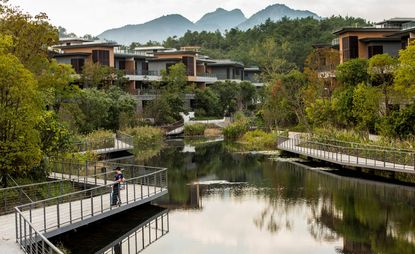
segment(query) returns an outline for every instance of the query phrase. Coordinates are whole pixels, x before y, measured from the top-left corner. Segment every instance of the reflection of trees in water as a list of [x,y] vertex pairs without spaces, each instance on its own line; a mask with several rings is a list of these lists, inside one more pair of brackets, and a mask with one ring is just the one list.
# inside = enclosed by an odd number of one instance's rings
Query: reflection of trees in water
[[261,213],[255,218],[254,217],[254,222],[255,226],[261,230],[265,229],[274,234],[279,232],[283,228],[286,230],[291,231],[292,229],[293,222],[286,216],[289,212],[289,207],[284,204],[277,201],[278,202],[273,202],[263,209]]
[[283,221],[274,219],[283,217],[290,212],[290,208],[304,203],[311,209],[311,215],[307,218],[310,233],[317,241],[334,241],[341,237],[343,238],[343,248],[337,251],[344,253],[415,253],[415,190],[410,190],[395,186],[390,186],[380,183],[371,183],[354,179],[347,179],[326,175],[301,168],[291,163],[279,162],[274,170],[269,170],[265,177],[271,179],[271,185],[274,191],[267,193],[269,198],[269,207],[261,213],[254,223],[260,228],[267,228],[271,233],[282,227]]
[[[407,190],[394,186],[388,186],[382,183],[370,183],[353,179],[340,178],[311,171],[288,162],[279,162],[271,161],[266,157],[228,153],[222,142],[196,146],[196,153],[181,153],[183,147],[170,147],[164,150],[157,156],[144,163],[148,165],[169,167],[169,202],[177,204],[186,204],[192,199],[188,184],[199,179],[214,179],[227,180],[231,182],[247,182],[256,190],[255,196],[267,199],[269,204],[252,222],[261,230],[267,230],[272,233],[276,233],[283,229],[291,230],[295,222],[288,219],[296,207],[306,206],[310,211],[307,221],[310,234],[318,241],[334,241],[343,238],[343,247],[337,251],[344,253],[415,253],[415,191]],[[248,194],[246,188],[233,188],[232,196],[237,198]],[[205,188],[202,193],[210,190]]]

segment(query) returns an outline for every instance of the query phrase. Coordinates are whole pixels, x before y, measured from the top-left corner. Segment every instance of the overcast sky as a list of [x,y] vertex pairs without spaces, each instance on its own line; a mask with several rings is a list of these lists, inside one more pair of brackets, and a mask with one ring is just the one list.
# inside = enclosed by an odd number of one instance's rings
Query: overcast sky
[[140,24],[163,15],[178,13],[195,22],[206,13],[214,10],[219,7],[229,10],[237,8],[241,9],[247,17],[271,4],[281,3],[295,9],[309,10],[321,16],[342,15],[356,16],[365,18],[372,21],[380,21],[386,18],[397,17],[415,17],[415,0],[297,0],[282,0],[278,1],[266,0],[10,0],[10,4],[19,6],[24,10],[33,14],[41,12],[46,12],[54,25],[65,27],[69,32],[73,32],[79,35],[89,34],[96,35],[107,29],[118,27],[128,24]]

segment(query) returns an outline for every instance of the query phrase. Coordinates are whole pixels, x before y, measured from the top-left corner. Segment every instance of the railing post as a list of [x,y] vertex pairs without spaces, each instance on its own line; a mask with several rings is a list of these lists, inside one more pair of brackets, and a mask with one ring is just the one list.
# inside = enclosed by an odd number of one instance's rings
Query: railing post
[[97,162],[95,161],[94,167],[95,185],[97,185],[97,169],[96,171],[97,167],[96,169],[97,165]]
[[60,228],[60,215],[59,202],[59,198],[57,198],[57,227]]
[[43,203],[43,212],[44,226],[44,231],[46,234],[46,209],[45,200]]
[[387,151],[383,150],[383,163],[384,161],[383,165],[384,163],[384,168],[386,168],[386,152]]
[[18,225],[17,218],[18,214],[16,209],[15,212],[15,230],[16,228],[15,232],[16,238],[16,243],[18,243]]

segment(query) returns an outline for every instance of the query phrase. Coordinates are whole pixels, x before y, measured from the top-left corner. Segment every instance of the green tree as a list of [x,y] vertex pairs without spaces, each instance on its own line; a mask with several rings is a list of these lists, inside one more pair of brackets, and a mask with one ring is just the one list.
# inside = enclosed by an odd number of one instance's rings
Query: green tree
[[257,95],[256,91],[256,87],[250,82],[248,82],[244,81],[239,84],[239,93],[238,98],[239,110],[247,110],[249,106],[251,106],[254,102],[256,99],[256,95]]
[[368,68],[368,73],[370,77],[372,84],[376,86],[380,86],[383,94],[384,100],[385,111],[385,115],[389,115],[389,109],[390,95],[392,88],[394,76],[393,73],[396,67],[396,60],[387,54],[380,54],[376,55],[369,59]]
[[43,13],[33,16],[7,4],[8,1],[2,0],[0,2],[0,34],[11,36],[14,42],[8,52],[16,56],[24,66],[32,72],[36,77],[42,74],[42,73],[49,63],[48,58],[48,47],[58,44],[58,30],[50,24],[47,15]]
[[162,70],[161,74],[164,87],[163,87],[167,92],[171,92],[175,93],[184,91],[185,88],[187,84],[187,79],[186,66],[182,63],[178,63],[169,67],[168,71],[164,70]]
[[399,58],[399,65],[396,70],[395,75],[394,86],[397,91],[408,98],[413,98],[415,95],[415,42],[411,42],[406,49],[400,51]]
[[353,113],[356,119],[357,124],[357,128],[362,131],[371,132],[375,131],[375,124],[379,118],[380,110],[379,104],[380,100],[380,92],[378,88],[365,85],[364,83],[360,83],[355,89],[353,96]]
[[220,104],[220,99],[218,95],[210,88],[209,87],[205,89],[197,89],[195,92],[195,112],[197,116],[213,116],[222,117],[224,112],[223,112],[221,107]]
[[337,67],[336,73],[336,77],[343,85],[350,86],[356,86],[361,83],[363,82],[367,82],[368,80],[368,75],[367,71],[368,67],[368,61],[365,59],[361,59],[357,58],[359,59],[353,59],[341,64]]
[[217,82],[211,86],[210,87],[219,97],[219,101],[220,111],[229,116],[229,115],[234,113],[238,110],[237,99],[238,94],[239,90],[238,85],[236,82],[228,81],[224,81],[226,82]]
[[111,100],[103,90],[99,90],[95,88],[81,90],[79,98],[77,98],[77,103],[82,113],[83,117],[79,116],[75,117],[78,121],[77,124],[81,133],[88,133],[94,130],[96,130],[109,125],[108,121],[109,119],[109,109],[112,104]]
[[289,43],[285,41],[282,45],[278,44],[274,38],[268,38],[263,41],[258,43],[256,46],[251,49],[250,56],[255,58],[257,63],[261,67],[262,71],[262,77],[265,81],[269,81],[277,78],[278,75],[286,73],[296,68],[295,64],[290,63],[285,59],[283,57],[285,52],[289,51]]
[[77,96],[79,92],[79,88],[77,85],[73,85],[75,71],[73,70],[72,66],[64,64],[59,64],[53,59],[42,74],[38,76],[39,89],[43,98],[42,98],[48,107],[48,108],[53,109],[58,112],[62,103],[67,100],[71,100]]
[[0,36],[0,43],[0,113],[0,173],[3,179],[3,185],[7,185],[6,178],[6,174],[23,174],[40,162],[41,156],[41,152],[39,142],[39,134],[35,127],[38,120],[41,116],[41,104],[38,99],[37,88],[37,83],[32,74],[21,63],[18,58],[9,53],[11,47],[13,47],[11,36]]
[[71,148],[71,134],[67,127],[62,124],[54,111],[45,111],[38,122],[36,128],[39,132],[40,136],[40,141],[41,149],[44,155],[49,156],[55,156],[62,152],[67,151]]
[[100,63],[86,63],[82,70],[81,77],[81,83],[85,85],[85,87],[92,88],[107,89],[112,86],[117,86],[121,88],[125,89],[129,79],[126,79],[122,70],[115,69],[115,68],[99,64]]

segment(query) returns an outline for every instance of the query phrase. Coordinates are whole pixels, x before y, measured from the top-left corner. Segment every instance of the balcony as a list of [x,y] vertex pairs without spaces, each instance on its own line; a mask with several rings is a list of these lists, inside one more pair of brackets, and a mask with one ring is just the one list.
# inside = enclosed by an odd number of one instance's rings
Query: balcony
[[408,30],[414,28],[415,28],[415,21],[411,22],[405,23],[402,25],[402,30]]
[[120,54],[129,55],[146,56],[150,56],[144,52],[136,51],[128,49],[126,49],[114,48],[114,54]]
[[189,81],[195,82],[199,82],[203,83],[212,84],[219,80],[218,79],[216,76],[216,75],[209,73],[197,73],[197,76],[195,77],[189,76]]
[[126,74],[126,76],[129,80],[138,81],[161,81],[162,79],[162,77],[159,71],[141,70],[134,70],[136,71],[130,70],[124,70]]

